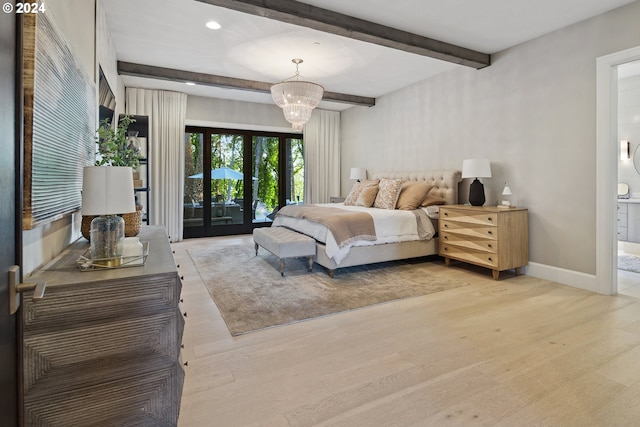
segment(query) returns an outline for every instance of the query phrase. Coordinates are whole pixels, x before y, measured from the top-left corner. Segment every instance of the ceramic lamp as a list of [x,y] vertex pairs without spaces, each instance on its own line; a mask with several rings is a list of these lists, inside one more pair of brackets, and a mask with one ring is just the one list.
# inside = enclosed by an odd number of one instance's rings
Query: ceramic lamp
[[491,178],[491,171],[489,159],[468,159],[463,161],[462,174],[462,178],[474,178],[474,181],[470,184],[469,193],[469,203],[474,206],[482,206],[486,202],[483,184],[477,178]]
[[90,229],[91,245],[90,251],[92,259],[99,259],[111,266],[121,265],[124,248],[124,232],[125,226],[123,218],[117,215],[135,212],[135,206],[132,173],[132,167],[93,166],[84,168],[83,173],[82,206],[82,214],[86,216],[97,216],[92,220]]

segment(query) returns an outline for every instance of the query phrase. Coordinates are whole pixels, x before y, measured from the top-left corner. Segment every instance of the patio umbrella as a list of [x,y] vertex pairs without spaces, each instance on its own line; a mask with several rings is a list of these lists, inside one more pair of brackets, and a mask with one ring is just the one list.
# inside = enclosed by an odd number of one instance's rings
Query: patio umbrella
[[[222,179],[241,180],[244,178],[242,173],[227,167],[221,167],[211,170],[211,179]],[[203,179],[203,172],[189,176],[189,178],[196,178]]]

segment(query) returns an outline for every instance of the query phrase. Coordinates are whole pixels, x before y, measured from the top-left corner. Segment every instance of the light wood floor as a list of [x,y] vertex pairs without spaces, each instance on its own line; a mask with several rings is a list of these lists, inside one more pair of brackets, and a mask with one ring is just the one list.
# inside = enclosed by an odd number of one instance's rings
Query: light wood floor
[[490,271],[454,264],[448,269],[438,260],[443,275],[472,282],[470,286],[233,337],[229,333],[189,257],[187,249],[243,243],[252,245],[250,236],[194,239],[172,245],[183,278],[183,311],[187,312],[183,357],[187,364],[179,427],[208,426],[486,426],[640,426],[640,300],[624,295],[608,297],[526,276],[492,280]]

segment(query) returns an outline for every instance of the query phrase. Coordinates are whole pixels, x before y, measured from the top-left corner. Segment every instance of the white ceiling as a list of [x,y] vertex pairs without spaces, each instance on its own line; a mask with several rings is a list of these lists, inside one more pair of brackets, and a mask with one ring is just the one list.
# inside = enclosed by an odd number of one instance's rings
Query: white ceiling
[[[299,72],[306,79],[321,84],[328,91],[371,97],[378,97],[460,65],[450,63],[317,31],[261,17],[213,6],[193,0],[102,0],[118,60],[147,65],[274,83],[292,76],[296,70],[290,59],[298,57],[304,60]],[[395,0],[302,0],[308,4],[407,31],[467,48],[491,54],[629,3],[634,0]],[[194,95],[255,102],[272,103],[270,95],[247,91],[198,86],[188,86],[183,83],[123,76],[125,86],[172,90]],[[351,105],[323,101],[320,108],[342,110]],[[223,26],[218,30],[210,30],[204,26],[208,20],[215,20]]]

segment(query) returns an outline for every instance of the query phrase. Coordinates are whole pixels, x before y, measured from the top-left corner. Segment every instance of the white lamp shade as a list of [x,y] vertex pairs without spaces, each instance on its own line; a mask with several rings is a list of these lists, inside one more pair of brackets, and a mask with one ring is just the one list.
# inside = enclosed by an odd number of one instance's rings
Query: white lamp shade
[[94,166],[84,168],[83,173],[82,204],[82,214],[86,216],[92,216],[122,214],[136,212],[135,204],[132,169],[131,167]]
[[462,178],[489,178],[493,175],[491,175],[490,161],[487,159],[469,159],[463,160],[462,173]]
[[351,168],[350,171],[350,179],[353,180],[362,180],[366,179],[366,169],[364,168]]
[[509,183],[506,183],[502,193],[502,195],[508,196],[512,195],[512,192],[508,184]]

